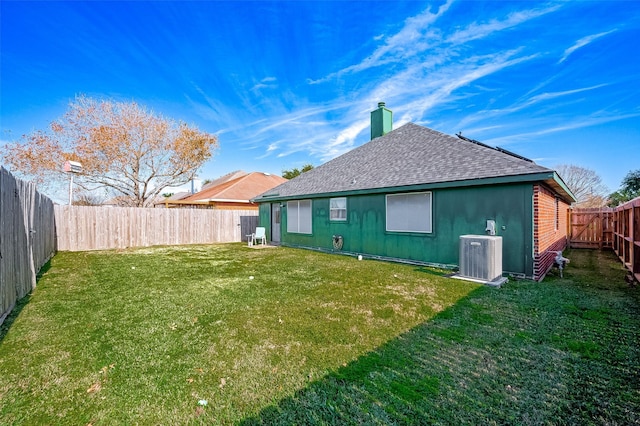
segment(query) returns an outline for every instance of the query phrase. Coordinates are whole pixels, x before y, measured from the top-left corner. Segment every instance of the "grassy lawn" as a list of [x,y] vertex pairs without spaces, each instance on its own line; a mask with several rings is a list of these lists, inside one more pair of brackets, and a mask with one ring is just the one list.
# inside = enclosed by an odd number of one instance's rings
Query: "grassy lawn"
[[572,260],[562,280],[554,273],[541,283],[511,281],[499,290],[443,277],[439,270],[284,248],[255,250],[236,244],[79,253],[59,253],[48,266],[32,295],[24,299],[0,328],[0,424],[409,424],[627,424],[640,423],[640,290],[626,287],[622,268],[612,254],[593,251],[564,252]]

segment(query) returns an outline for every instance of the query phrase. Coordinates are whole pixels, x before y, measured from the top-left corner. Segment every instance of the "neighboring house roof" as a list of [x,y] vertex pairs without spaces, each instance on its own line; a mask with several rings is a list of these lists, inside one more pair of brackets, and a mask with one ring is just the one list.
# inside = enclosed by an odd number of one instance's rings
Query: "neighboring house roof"
[[231,172],[209,182],[201,188],[201,191],[207,189],[217,186],[221,184],[238,178],[244,176],[248,174],[247,172],[240,170],[236,170],[238,171]]
[[423,185],[434,187],[443,187],[479,184],[478,180],[484,179],[483,184],[490,183],[487,179],[494,179],[495,183],[517,181],[545,181],[567,200],[573,201],[573,195],[555,172],[517,155],[464,138],[455,137],[412,123],[408,123],[305,173],[262,194],[254,200],[259,202],[271,199],[358,192]]
[[161,196],[156,198],[158,199],[157,203],[160,203],[166,200],[171,201],[180,200],[185,198],[191,195],[191,193],[189,192],[177,192],[168,197]]
[[184,198],[180,200],[180,204],[198,203],[207,202],[232,202],[236,203],[240,202],[249,203],[251,199],[264,192],[288,180],[285,178],[267,173],[257,172],[251,172],[221,183],[215,186],[208,186],[197,193]]
[[[166,202],[170,202],[169,203],[178,201],[192,194],[188,192],[179,192],[167,197],[160,195],[148,199],[145,205],[148,207],[152,207],[155,205],[165,204]],[[100,205],[107,206],[130,207],[135,205],[135,201],[129,196],[120,195],[122,196],[116,196],[105,201]]]

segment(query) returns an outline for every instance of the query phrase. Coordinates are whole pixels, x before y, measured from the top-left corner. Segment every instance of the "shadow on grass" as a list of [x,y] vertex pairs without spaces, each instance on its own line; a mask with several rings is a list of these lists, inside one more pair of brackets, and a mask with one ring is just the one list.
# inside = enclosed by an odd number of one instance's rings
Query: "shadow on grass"
[[450,270],[443,269],[430,267],[418,267],[414,269],[417,272],[425,273],[425,274],[437,276],[442,277],[449,276],[453,274],[454,273]]
[[[11,327],[20,314],[23,309],[29,302],[31,298],[31,292],[16,302],[15,306],[0,325],[0,344],[4,339],[4,338],[9,331]],[[43,275],[51,268],[51,260],[49,260],[40,270],[36,276],[36,283],[40,280]]]
[[429,424],[433,423],[458,424],[488,420],[506,422],[514,419],[506,413],[494,412],[492,405],[507,397],[505,385],[514,381],[505,379],[504,385],[488,386],[480,391],[482,401],[473,401],[475,390],[468,389],[478,374],[503,374],[489,369],[486,358],[491,355],[481,344],[465,342],[464,328],[468,327],[469,311],[473,309],[473,300],[478,297],[491,297],[492,288],[479,288],[433,319],[418,326],[377,349],[332,373],[274,405],[265,408],[256,416],[243,420],[240,425],[307,424]]
[[[511,283],[501,289],[479,288],[433,318],[279,402],[242,421],[241,425],[330,424],[585,424],[593,423],[634,424],[640,421],[640,395],[634,385],[640,380],[636,366],[640,359],[638,323],[640,319],[638,296],[618,283],[619,268],[606,259],[598,259],[603,265],[598,269],[571,271],[562,280],[552,277],[548,282],[536,283],[526,281]],[[594,254],[574,253],[576,265],[587,264]]]

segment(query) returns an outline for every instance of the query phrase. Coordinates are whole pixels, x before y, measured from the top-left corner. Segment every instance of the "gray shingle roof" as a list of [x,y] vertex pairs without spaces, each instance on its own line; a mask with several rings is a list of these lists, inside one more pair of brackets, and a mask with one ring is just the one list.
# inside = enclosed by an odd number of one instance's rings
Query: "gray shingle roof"
[[412,123],[408,123],[384,135],[358,147],[262,194],[258,199],[265,196],[274,195],[285,197],[320,194],[436,183],[553,172],[549,169],[489,147],[483,146]]

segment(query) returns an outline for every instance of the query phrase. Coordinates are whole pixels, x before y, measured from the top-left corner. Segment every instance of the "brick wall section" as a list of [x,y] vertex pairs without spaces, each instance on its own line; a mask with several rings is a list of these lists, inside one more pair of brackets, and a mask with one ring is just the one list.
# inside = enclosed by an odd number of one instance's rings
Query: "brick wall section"
[[539,184],[534,186],[534,279],[538,281],[542,280],[548,271],[553,267],[554,259],[556,255],[555,251],[560,251],[565,249],[567,244],[568,214],[569,205],[560,199],[557,199],[555,195],[548,187]]

